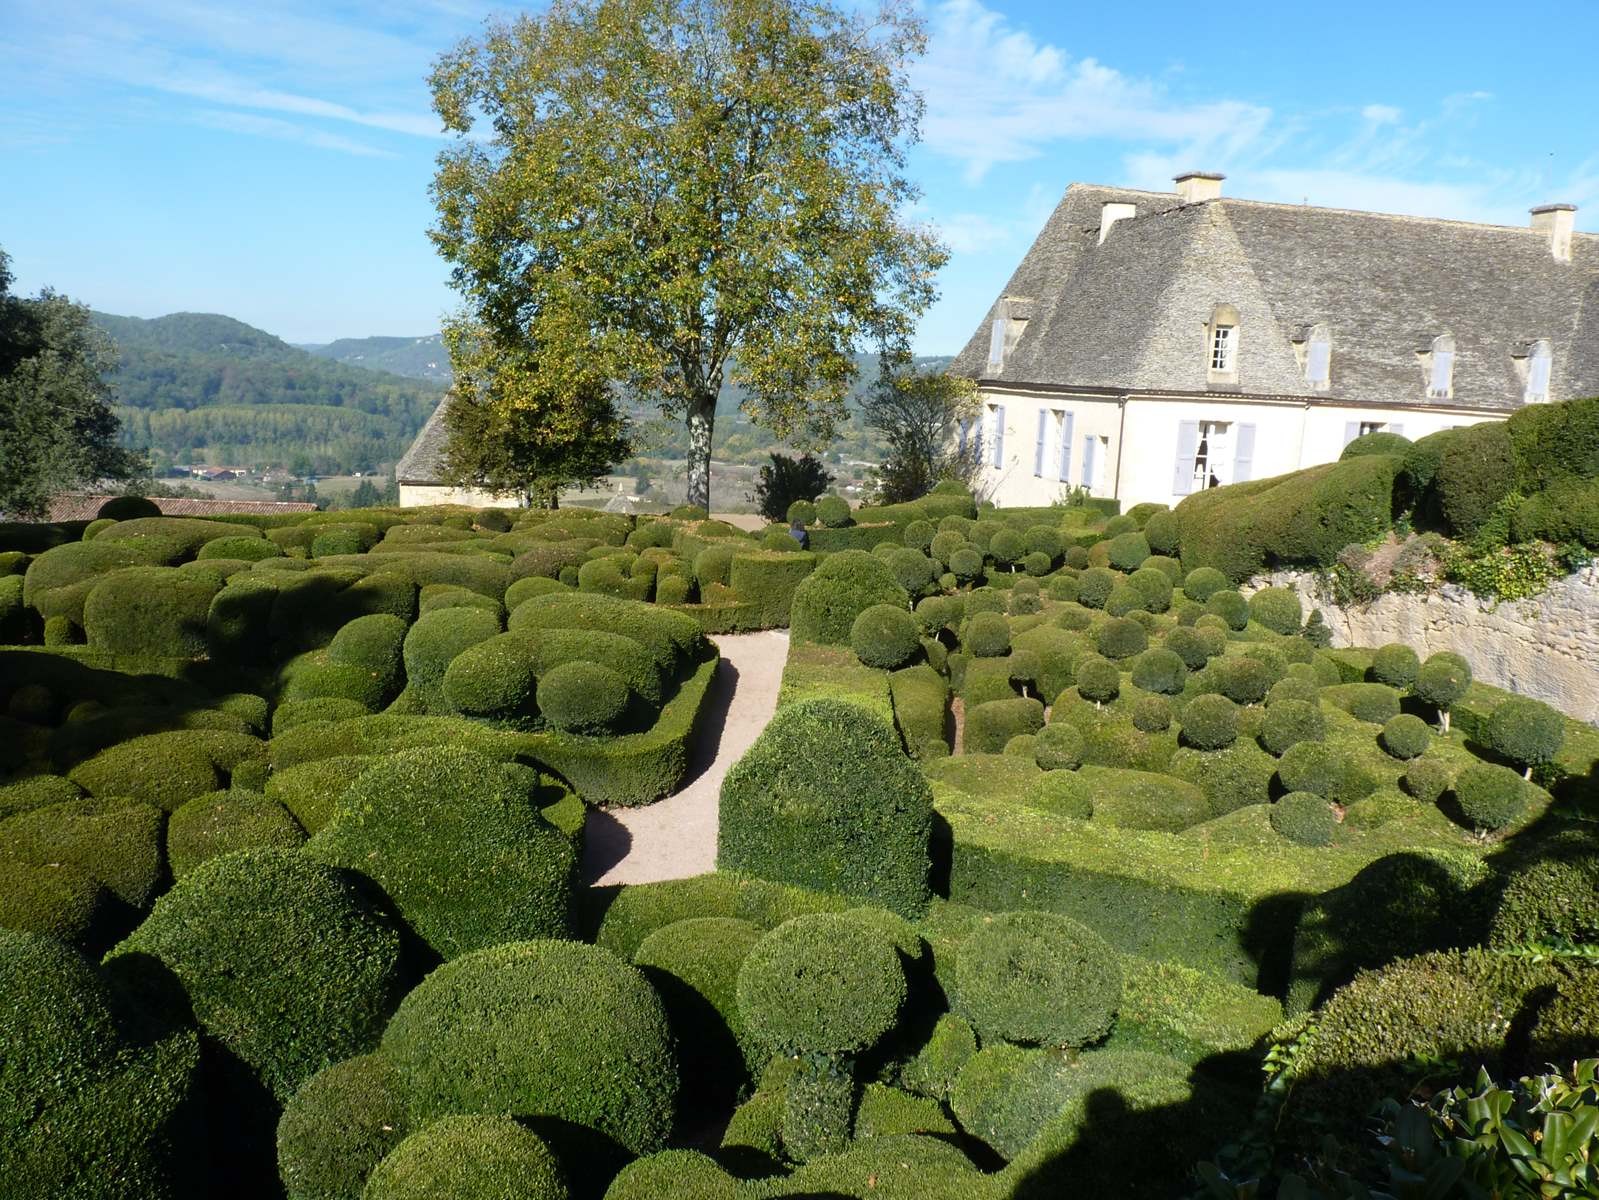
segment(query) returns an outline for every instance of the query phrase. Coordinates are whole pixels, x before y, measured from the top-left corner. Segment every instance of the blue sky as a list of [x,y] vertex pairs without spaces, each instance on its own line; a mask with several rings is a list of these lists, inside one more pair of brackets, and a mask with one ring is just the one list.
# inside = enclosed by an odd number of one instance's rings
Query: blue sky
[[[1087,4],[999,0],[925,0],[931,46],[915,75],[928,100],[922,138],[909,163],[925,194],[914,216],[939,228],[953,251],[917,346],[924,353],[954,352],[964,341],[1071,180],[1163,188],[1180,168],[1224,170],[1229,195],[1520,224],[1533,203],[1576,202],[1578,229],[1599,230],[1599,104],[1590,80],[1599,19],[1597,0],[1507,10],[1501,3],[1187,3]],[[0,1],[0,237],[24,291],[47,284],[107,311],[150,317],[177,310],[222,311],[294,341],[432,332],[452,302],[445,271],[423,235],[433,216],[426,192],[440,140],[424,82],[432,58],[500,10],[464,0],[254,1],[236,0]]]

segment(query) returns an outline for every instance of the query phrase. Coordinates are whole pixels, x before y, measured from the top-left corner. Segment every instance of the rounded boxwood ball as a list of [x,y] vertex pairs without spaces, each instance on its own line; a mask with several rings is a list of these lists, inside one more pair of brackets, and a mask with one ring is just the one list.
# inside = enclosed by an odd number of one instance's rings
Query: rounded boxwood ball
[[277,1129],[278,1170],[289,1200],[348,1200],[359,1197],[371,1170],[404,1139],[410,1128],[402,1082],[386,1057],[369,1053],[335,1063],[309,1078],[286,1104]]
[[560,731],[597,736],[615,732],[624,724],[633,698],[630,687],[620,674],[603,665],[579,660],[560,664],[549,671],[538,682],[536,696],[539,711],[550,724]]
[[641,972],[600,947],[565,941],[537,940],[501,944],[456,958],[435,970],[404,999],[383,1035],[382,1047],[407,1087],[413,1117],[422,1122],[453,1113],[495,1112],[514,1117],[551,1117],[589,1127],[638,1155],[664,1148],[672,1127],[679,1080],[671,1033],[660,999]]
[[1163,695],[1176,695],[1182,693],[1188,674],[1188,669],[1182,658],[1170,648],[1158,646],[1142,653],[1134,661],[1132,667],[1132,682],[1143,690]]
[[1146,601],[1145,607],[1152,612],[1163,612],[1170,608],[1174,593],[1172,580],[1165,572],[1155,567],[1146,566],[1134,571],[1128,578],[1128,584],[1140,592]]
[[1268,629],[1281,635],[1291,635],[1297,633],[1303,624],[1303,613],[1300,598],[1295,590],[1279,587],[1268,587],[1254,593],[1248,600],[1248,617]]
[[931,588],[937,575],[937,566],[931,558],[921,551],[905,548],[890,547],[883,557],[893,572],[896,582],[912,596],[919,596]]
[[1121,582],[1121,577],[1115,572],[1103,567],[1093,567],[1081,572],[1078,578],[1078,602],[1089,608],[1103,609],[1116,586]]
[[1230,587],[1230,580],[1220,571],[1211,567],[1199,567],[1187,575],[1183,583],[1183,591],[1188,598],[1204,605],[1216,593]]
[[825,556],[811,574],[801,581],[794,591],[790,633],[798,640],[847,645],[854,620],[861,612],[875,604],[909,607],[909,595],[896,581],[892,569],[884,560],[862,550],[846,550]]
[[182,878],[202,862],[236,850],[263,848],[293,849],[305,841],[305,832],[282,804],[256,792],[238,788],[201,795],[186,802],[173,813],[168,824],[166,845],[168,861],[174,878]]
[[948,565],[951,572],[962,582],[969,582],[979,577],[983,572],[983,559],[981,553],[973,547],[964,545],[949,555]]
[[851,626],[850,643],[859,660],[867,666],[888,670],[898,669],[912,660],[921,651],[921,630],[916,618],[904,609],[885,604],[872,606],[861,613]]
[[1207,677],[1219,692],[1238,705],[1259,704],[1265,699],[1273,683],[1271,668],[1258,659],[1242,655],[1226,655],[1215,658],[1206,669]]
[[1106,599],[1103,607],[1105,612],[1112,617],[1126,617],[1130,614],[1147,611],[1149,605],[1145,593],[1135,586],[1124,582],[1116,585]]
[[1162,696],[1152,695],[1141,697],[1132,705],[1131,719],[1134,727],[1142,732],[1149,733],[1158,733],[1166,731],[1173,722],[1172,704]]
[[1278,834],[1291,841],[1308,846],[1324,846],[1331,843],[1337,822],[1331,805],[1323,797],[1307,792],[1292,792],[1282,797],[1269,807],[1269,819],[1271,826]]
[[1201,670],[1206,664],[1210,655],[1208,644],[1205,638],[1192,627],[1178,626],[1168,631],[1164,637],[1163,643],[1166,648],[1179,656],[1189,671]]
[[1424,754],[1433,741],[1433,732],[1424,720],[1412,714],[1402,714],[1392,718],[1384,724],[1380,734],[1380,742],[1385,751],[1393,757],[1402,760],[1414,759]]
[[508,1117],[488,1115],[453,1115],[440,1118],[406,1138],[372,1170],[361,1200],[506,1200],[566,1200],[569,1194],[558,1160],[543,1140]]
[[1036,764],[1045,771],[1072,770],[1080,766],[1084,747],[1083,735],[1076,727],[1062,722],[1046,726],[1035,735],[1033,750]]
[[1461,656],[1446,652],[1438,652],[1426,659],[1417,674],[1413,687],[1414,693],[1421,700],[1445,710],[1462,698],[1470,687],[1472,675],[1469,665]]
[[400,935],[343,874],[294,851],[268,849],[234,852],[198,865],[157,902],[147,919],[107,959],[126,959],[129,971],[143,970],[139,955],[158,961],[182,987],[198,1025],[248,1067],[280,1101],[286,1101],[305,1080],[324,1066],[368,1049],[382,1027],[400,981]]
[[1402,643],[1388,643],[1374,652],[1369,674],[1373,681],[1398,689],[1407,689],[1415,682],[1421,666],[1419,655],[1410,647]]
[[935,525],[930,520],[920,519],[908,523],[902,537],[902,544],[906,547],[925,553],[929,551],[938,532]]
[[825,527],[838,528],[851,524],[851,512],[848,502],[841,497],[830,495],[819,498],[816,502],[816,516]]
[[501,634],[465,648],[448,664],[443,677],[443,695],[450,708],[461,715],[489,720],[515,727],[530,722],[536,711],[536,660],[524,637],[513,634]]
[[1078,693],[1085,699],[1097,703],[1105,703],[1116,699],[1120,691],[1121,676],[1116,664],[1105,658],[1096,656],[1089,656],[1078,661],[1075,668],[1075,676]]
[[905,975],[894,944],[877,929],[844,914],[820,913],[791,918],[766,935],[750,950],[739,970],[737,985],[738,1006],[751,1033],[775,1052],[846,1054],[864,1052],[895,1026],[907,991]]
[[958,951],[954,974],[954,1008],[972,1024],[985,1044],[992,1039],[1049,1046],[1084,1046],[1108,1034],[1122,996],[1121,966],[1114,950],[1091,929],[1064,915],[1045,912],[1012,912],[983,917]]
[[1319,706],[1319,686],[1312,680],[1291,676],[1280,680],[1273,684],[1266,696],[1266,703],[1268,707],[1282,702],[1291,700]]
[[817,518],[817,509],[814,501],[802,499],[798,499],[791,502],[785,514],[786,518],[790,525],[797,523],[804,527],[813,524]]
[[1230,589],[1224,589],[1212,593],[1205,603],[1207,613],[1218,616],[1225,621],[1230,630],[1241,631],[1247,626],[1249,618],[1248,603],[1238,591]]
[[1440,759],[1429,757],[1419,757],[1410,762],[1399,782],[1401,789],[1407,794],[1422,803],[1429,804],[1436,803],[1452,785],[1454,774],[1447,764]]
[[1117,618],[1106,622],[1097,632],[1095,639],[1096,647],[1100,654],[1109,659],[1116,660],[1126,659],[1143,653],[1148,648],[1148,634],[1142,625],[1135,621],[1124,618]]
[[963,631],[963,647],[976,657],[982,658],[1003,656],[1009,652],[1011,643],[1010,625],[1006,617],[996,612],[979,612],[968,620]]
[[1478,830],[1493,832],[1509,827],[1522,815],[1527,806],[1527,784],[1516,771],[1494,764],[1476,763],[1462,771],[1455,780],[1454,791],[1462,813],[1470,824]]
[[1487,724],[1486,743],[1499,755],[1522,766],[1542,765],[1552,761],[1561,748],[1565,732],[1565,717],[1545,702],[1525,697],[1513,697],[1504,701],[1492,711]]
[[163,517],[161,509],[153,500],[135,495],[112,497],[102,504],[96,512],[96,519],[119,521],[143,518]]
[[1143,533],[1134,531],[1121,533],[1110,538],[1107,549],[1111,566],[1126,572],[1136,571],[1150,555],[1151,547]]
[[1281,756],[1278,765],[1278,776],[1286,792],[1302,791],[1315,793],[1334,803],[1346,805],[1371,793],[1376,787],[1376,781],[1345,753],[1322,742],[1307,741],[1294,744]]
[[1237,705],[1223,695],[1207,694],[1195,697],[1183,707],[1179,718],[1181,739],[1183,743],[1200,750],[1220,750],[1232,744],[1237,738],[1239,717]]
[[1273,755],[1280,756],[1298,742],[1324,740],[1326,731],[1325,719],[1319,705],[1292,699],[1285,699],[1267,706],[1259,735],[1260,745]]
[[604,1200],[733,1200],[735,1193],[735,1178],[705,1153],[687,1149],[672,1149],[636,1160],[618,1174],[604,1195]]
[[1026,554],[1026,547],[1022,534],[1018,531],[1008,528],[1002,528],[994,532],[988,547],[990,555],[1001,565],[1012,565]]

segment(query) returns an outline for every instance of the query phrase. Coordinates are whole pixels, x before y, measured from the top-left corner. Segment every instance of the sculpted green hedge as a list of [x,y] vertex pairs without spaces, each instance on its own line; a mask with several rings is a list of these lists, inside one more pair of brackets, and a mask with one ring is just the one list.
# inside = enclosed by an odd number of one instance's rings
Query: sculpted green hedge
[[566,1200],[569,1194],[559,1161],[545,1142],[510,1118],[490,1115],[445,1115],[407,1137],[374,1168],[362,1193],[363,1200],[433,1200],[447,1196],[455,1200],[494,1200],[513,1195],[520,1200]]
[[864,551],[845,550],[828,556],[794,589],[790,630],[794,639],[826,643],[847,644],[855,618],[873,605],[884,604],[909,609],[909,596],[896,580],[890,567],[883,561]]
[[304,1082],[285,1106],[276,1134],[278,1172],[289,1200],[343,1200],[359,1196],[373,1168],[411,1132],[403,1086],[391,1063],[379,1053],[348,1058],[321,1070]]
[[997,914],[983,918],[959,949],[954,976],[956,1009],[969,1020],[981,1038],[1053,1046],[1084,1046],[1108,1034],[1121,996],[1121,973],[1114,950],[1087,926],[1060,914],[1034,911]]

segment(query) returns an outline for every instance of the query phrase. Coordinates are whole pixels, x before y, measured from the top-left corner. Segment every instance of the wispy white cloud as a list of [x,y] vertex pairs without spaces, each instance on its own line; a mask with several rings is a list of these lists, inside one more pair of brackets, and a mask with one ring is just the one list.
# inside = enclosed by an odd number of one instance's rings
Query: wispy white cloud
[[1373,103],[1365,106],[1360,113],[1367,122],[1378,125],[1385,125],[1397,123],[1403,114],[1400,109],[1391,105]]
[[1263,134],[1270,119],[1270,109],[1229,99],[1193,104],[1174,101],[1155,83],[1127,75],[1090,57],[1074,58],[1062,48],[1041,42],[977,0],[946,0],[932,14],[928,55],[915,70],[915,81],[927,97],[924,138],[934,152],[961,161],[968,183],[978,183],[993,165],[1034,159],[1058,142],[1095,138],[1156,142],[1195,156],[1252,142]]
[[299,143],[322,149],[363,157],[396,158],[393,152],[336,134],[272,117],[224,110],[205,110],[192,115],[193,123],[214,129]]
[[256,86],[220,75],[209,78],[145,79],[146,85],[168,92],[241,108],[284,113],[343,122],[421,137],[441,137],[440,123],[435,116],[392,112],[367,112],[328,100]]

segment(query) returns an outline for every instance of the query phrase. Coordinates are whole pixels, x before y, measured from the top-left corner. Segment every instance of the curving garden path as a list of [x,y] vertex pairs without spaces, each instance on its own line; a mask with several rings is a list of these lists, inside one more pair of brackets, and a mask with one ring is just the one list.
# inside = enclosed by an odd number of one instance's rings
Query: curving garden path
[[714,870],[717,846],[719,793],[726,773],[761,733],[775,711],[789,640],[786,629],[724,636],[712,638],[722,656],[702,718],[686,785],[674,795],[649,806],[590,811],[585,832],[583,880],[592,885],[633,884],[696,876]]

